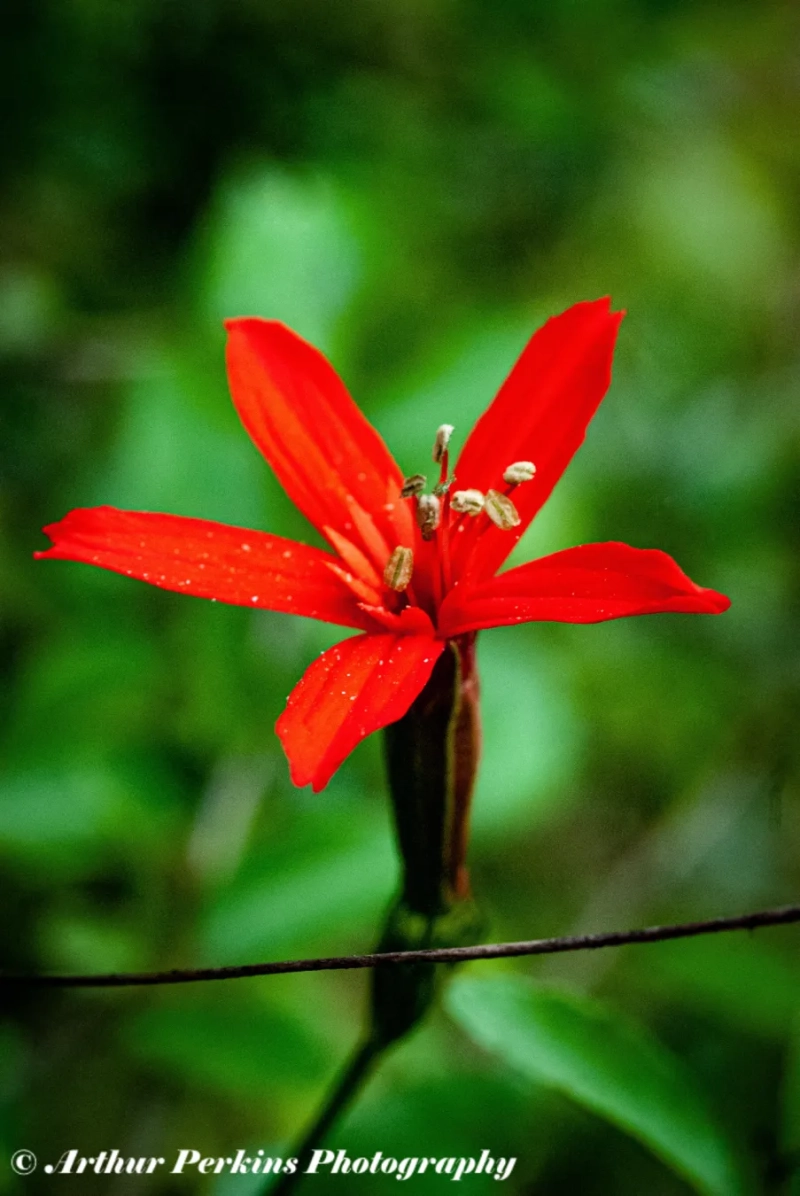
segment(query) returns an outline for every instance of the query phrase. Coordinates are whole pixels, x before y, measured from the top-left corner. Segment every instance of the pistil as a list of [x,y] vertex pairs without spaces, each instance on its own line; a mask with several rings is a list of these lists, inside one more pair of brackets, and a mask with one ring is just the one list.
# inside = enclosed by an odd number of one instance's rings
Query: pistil
[[452,587],[452,573],[449,538],[450,528],[450,489],[451,481],[449,477],[449,441],[454,429],[452,425],[444,424],[437,430],[432,459],[440,464],[440,476],[436,491],[441,497],[441,514],[438,539],[441,573],[441,583],[443,597]]

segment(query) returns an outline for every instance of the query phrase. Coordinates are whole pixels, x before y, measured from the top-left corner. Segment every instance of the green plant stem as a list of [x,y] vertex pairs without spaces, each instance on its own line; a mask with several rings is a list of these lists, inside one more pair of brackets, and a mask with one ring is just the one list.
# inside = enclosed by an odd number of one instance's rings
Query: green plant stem
[[[480,746],[477,679],[474,658],[474,636],[466,636],[449,645],[436,664],[426,686],[403,718],[385,728],[385,739],[388,776],[402,865],[402,893],[389,911],[378,946],[379,953],[474,943],[480,932],[480,919],[470,896],[466,859],[470,802]],[[372,974],[369,1031],[292,1157],[298,1158],[298,1171],[282,1174],[269,1194],[281,1196],[294,1191],[304,1173],[300,1169],[310,1151],[319,1148],[331,1126],[358,1091],[371,1067],[388,1047],[404,1038],[426,1015],[436,1000],[441,975],[433,964],[422,962],[391,970],[378,968]]]
[[290,1157],[298,1158],[298,1169],[292,1173],[284,1172],[276,1185],[264,1190],[271,1196],[283,1196],[294,1191],[305,1175],[301,1167],[311,1151],[321,1146],[328,1132],[359,1090],[384,1048],[374,1039],[366,1039],[357,1049],[335,1084],[324,1104],[301,1141],[293,1150]]

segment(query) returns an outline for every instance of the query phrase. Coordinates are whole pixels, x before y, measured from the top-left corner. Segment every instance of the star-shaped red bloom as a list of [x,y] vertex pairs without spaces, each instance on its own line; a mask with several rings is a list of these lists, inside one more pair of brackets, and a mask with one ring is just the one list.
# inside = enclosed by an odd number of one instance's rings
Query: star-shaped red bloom
[[[362,631],[321,654],[296,685],[276,726],[296,784],[322,789],[349,752],[367,735],[402,717],[425,685],[447,641],[493,626],[543,620],[584,623],[655,612],[721,613],[730,605],[724,595],[695,585],[668,554],[613,542],[574,547],[495,575],[569,463],[609,385],[614,344],[621,316],[606,299],[577,304],[536,331],[495,399],[471,431],[449,480],[446,443],[439,445],[443,471],[437,495],[400,497],[405,480],[384,442],[360,412],[332,367],[316,349],[278,322],[252,318],[229,320],[228,365],[231,393],[242,422],[292,500],[329,542],[332,553],[265,533],[197,519],[103,507],[75,510],[45,529],[53,546],[36,556],[84,561],[172,590],[241,605],[308,616]],[[503,478],[512,464],[535,464],[534,476],[518,485]]]

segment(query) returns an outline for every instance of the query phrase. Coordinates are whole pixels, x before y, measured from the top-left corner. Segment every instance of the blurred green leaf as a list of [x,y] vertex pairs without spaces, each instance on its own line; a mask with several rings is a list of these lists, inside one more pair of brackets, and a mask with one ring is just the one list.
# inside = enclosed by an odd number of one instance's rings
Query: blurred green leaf
[[531,826],[557,805],[561,811],[569,797],[567,783],[580,766],[580,728],[549,655],[533,642],[534,637],[514,628],[511,636],[504,631],[479,637],[479,665],[482,695],[483,751],[474,800],[473,825],[476,843],[499,838],[522,826]]
[[750,1189],[731,1146],[712,1119],[689,1074],[663,1046],[615,1012],[587,998],[539,988],[518,977],[500,976],[485,980],[467,977],[457,979],[447,993],[447,1007],[458,1022],[476,1042],[528,1077],[556,1089],[636,1137],[706,1196],[735,1196]]
[[698,284],[709,286],[735,303],[746,305],[763,301],[780,258],[782,235],[780,210],[768,176],[759,171],[754,161],[738,153],[735,147],[717,135],[699,133],[688,145],[684,142],[662,152],[640,174],[636,183],[635,219],[641,231],[644,248],[664,269],[689,273]]
[[254,315],[280,320],[322,349],[329,350],[336,322],[356,289],[360,274],[359,251],[341,194],[330,180],[314,175],[291,175],[273,167],[256,167],[231,179],[223,186],[204,230],[201,258],[201,300],[204,312],[216,328],[224,318]]
[[[513,1075],[472,1071],[451,1055],[443,1064],[444,1074],[433,1069],[418,1077],[396,1066],[390,1082],[382,1068],[344,1118],[330,1142],[346,1148],[349,1157],[372,1157],[377,1150],[398,1160],[431,1157],[478,1158],[485,1148],[494,1159],[517,1160],[502,1190],[519,1193],[524,1176],[530,1176],[546,1152],[545,1139],[549,1122],[542,1098],[520,1090]],[[350,1183],[360,1191],[395,1190],[397,1175],[375,1176],[361,1181],[351,1176]],[[411,1177],[414,1191],[426,1194],[442,1191],[443,1175],[418,1172]],[[314,1179],[314,1190],[324,1193],[341,1191],[343,1177],[323,1170]],[[469,1189],[484,1192],[497,1190],[494,1175],[468,1175]],[[432,1045],[440,1035],[428,1026],[421,1032]]]
[[[86,743],[102,753],[142,738],[153,725],[153,699],[163,681],[163,666],[151,640],[132,632],[121,618],[90,618],[91,605],[83,594],[87,619],[69,633],[51,637],[47,652],[30,661],[21,688],[12,728],[20,756],[41,760],[43,753],[61,747],[68,753],[75,753]],[[77,564],[66,567],[83,576],[75,582],[93,584],[96,578],[108,580],[111,575]],[[47,745],[44,749],[41,740],[42,720],[48,725]],[[102,703],[98,703],[98,693],[103,695]]]
[[305,1086],[317,1082],[326,1069],[327,1053],[321,1040],[312,1035],[307,1024],[286,1011],[230,999],[201,998],[199,1002],[144,1010],[131,1020],[124,1031],[125,1042],[139,1058],[181,1075],[184,1079],[205,1084],[223,1092],[261,1096],[277,1087]]
[[39,944],[42,958],[46,960],[48,969],[79,972],[97,972],[132,971],[146,968],[149,962],[143,930],[122,925],[96,914],[80,915],[64,911],[48,919],[40,929]]
[[628,961],[629,975],[633,982],[663,1001],[674,1000],[717,1018],[721,1018],[746,1032],[782,1038],[800,1009],[800,973],[794,963],[754,936],[724,936],[720,935],[663,944],[656,953]]
[[786,1042],[786,1052],[783,1077],[781,1119],[781,1131],[782,1145],[787,1151],[798,1152],[798,1161],[800,1161],[800,1011],[795,1017]]
[[384,827],[365,817],[365,825],[348,830],[332,817],[325,847],[307,851],[299,843],[283,857],[265,856],[258,867],[220,894],[206,919],[203,937],[204,956],[209,959],[231,961],[241,958],[278,957],[290,951],[321,949],[325,943],[330,951],[341,949],[354,932],[369,940],[390,897],[397,873],[393,845]]
[[18,266],[4,268],[0,273],[0,352],[29,353],[40,349],[55,332],[63,318],[63,300],[57,280],[40,269]]
[[5,777],[0,804],[0,846],[23,857],[42,858],[69,871],[82,866],[86,859],[118,843],[129,848],[134,843],[152,848],[168,825],[163,818],[166,812],[150,807],[147,793],[140,793],[127,777],[106,768],[87,766],[83,768],[21,771]]
[[264,480],[268,469],[239,423],[227,396],[221,353],[212,376],[185,351],[163,348],[150,351],[136,361],[136,375],[127,386],[121,421],[106,467],[93,480],[92,501],[128,508],[215,519],[235,525],[256,527],[265,523]]

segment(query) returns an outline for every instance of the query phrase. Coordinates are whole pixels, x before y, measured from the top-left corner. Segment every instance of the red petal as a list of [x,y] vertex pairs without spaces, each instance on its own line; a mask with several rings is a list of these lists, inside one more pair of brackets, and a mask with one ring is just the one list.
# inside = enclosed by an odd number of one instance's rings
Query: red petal
[[229,603],[303,615],[350,627],[363,628],[373,625],[358,607],[357,600],[328,567],[332,559],[326,552],[279,537],[193,518],[119,510],[111,507],[72,510],[63,520],[44,529],[54,546],[35,556],[85,562],[143,580],[159,587]]
[[[353,503],[361,507],[380,536],[373,537],[373,544],[385,540],[395,547],[399,538],[410,547],[413,543],[413,521],[406,504],[398,500],[403,476],[382,439],[358,409],[335,371],[322,354],[279,322],[250,318],[226,321],[228,332],[227,362],[232,398],[246,429],[272,467],[288,495],[321,532],[328,526],[352,539],[354,532]],[[389,552],[376,565],[382,570]]]
[[695,585],[668,554],[658,550],[637,549],[622,543],[610,542],[571,548],[520,566],[473,588],[460,583],[448,594],[440,613],[440,633],[450,637],[481,628],[540,620],[590,624],[626,616],[663,612],[722,614],[731,603],[723,594]]
[[360,607],[381,625],[389,630],[409,635],[434,635],[435,629],[430,618],[422,608],[415,606],[407,606],[398,614],[389,611],[385,608],[364,603]]
[[609,298],[578,304],[550,320],[532,337],[492,404],[477,422],[464,447],[455,468],[458,488],[504,489],[503,472],[512,462],[530,460],[537,466],[534,479],[514,489],[513,500],[521,517],[521,524],[512,531],[501,531],[481,516],[454,545],[454,562],[457,572],[467,569],[475,576],[489,576],[500,566],[546,499],[583,440],[587,426],[609,387],[614,344],[623,313],[611,313]]
[[297,787],[312,783],[314,791],[322,789],[351,750],[366,736],[403,716],[425,685],[445,644],[428,636],[413,635],[374,634],[347,639],[327,651],[310,666],[289,697],[286,709],[277,721],[276,729],[290,763],[292,780]]

